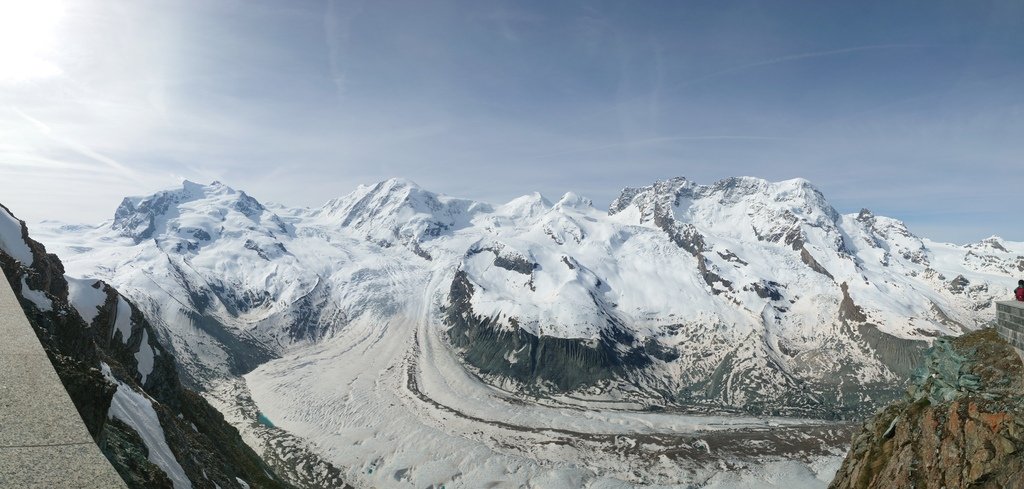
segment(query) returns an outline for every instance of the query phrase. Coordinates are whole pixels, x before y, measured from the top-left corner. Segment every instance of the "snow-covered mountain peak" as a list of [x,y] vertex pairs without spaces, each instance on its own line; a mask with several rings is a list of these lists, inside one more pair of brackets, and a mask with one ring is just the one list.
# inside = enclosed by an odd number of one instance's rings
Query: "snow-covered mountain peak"
[[622,222],[653,225],[671,233],[682,232],[696,239],[698,234],[710,234],[746,241],[764,241],[778,243],[798,248],[808,241],[828,249],[841,249],[843,245],[842,233],[838,231],[839,214],[816,188],[805,179],[797,179],[775,182],[753,177],[734,177],[721,180],[710,185],[700,185],[681,177],[677,177],[640,188],[626,188],[609,208],[609,215],[619,215]]
[[219,181],[214,181],[209,184],[203,184],[186,179],[182,181],[182,190],[190,193],[194,195],[207,195],[217,193],[221,194],[226,193],[230,194],[237,193],[237,191]]
[[867,209],[862,209],[855,215],[848,216],[866,228],[878,234],[886,240],[898,237],[905,237],[919,239],[914,234],[910,232],[905,223],[896,219],[884,216],[878,216]]
[[574,209],[585,209],[594,207],[592,201],[575,193],[570,191],[565,193],[554,206],[557,209],[571,208]]
[[870,210],[866,208],[862,208],[857,215],[856,219],[861,222],[867,222],[873,220],[875,216]]
[[495,212],[500,215],[512,218],[534,218],[542,215],[548,212],[554,205],[538,191],[533,193],[518,197],[497,208]]
[[977,242],[967,245],[969,248],[990,251],[1006,253],[1011,252],[1007,249],[1007,245],[1001,237],[994,235]]
[[687,200],[713,199],[720,205],[730,205],[745,201],[759,200],[765,203],[774,202],[794,208],[818,209],[832,216],[839,216],[818,189],[806,179],[798,178],[776,182],[754,177],[732,177],[720,180],[710,185],[701,185],[681,177],[676,177],[644,187],[626,187],[610,206],[610,214],[621,212],[631,205],[642,208],[670,203],[676,207],[684,206]]
[[640,187],[627,187],[622,190],[619,195],[611,204],[609,208],[609,215],[613,215],[624,211],[631,206],[640,210],[642,215],[651,214],[656,204],[663,204],[667,201],[675,203],[677,197],[696,186],[693,182],[688,181],[685,177],[675,177],[670,179],[656,182],[650,186]]
[[[243,192],[217,182],[206,185],[184,180],[180,189],[161,191],[146,197],[126,197],[117,209],[111,227],[121,235],[132,239],[137,243],[159,236],[184,233],[198,241],[209,241],[212,237],[225,231],[264,228],[271,233],[288,233],[287,228],[276,215],[266,209],[259,201]],[[196,241],[185,247],[195,250]]]
[[319,212],[321,216],[332,218],[338,221],[341,226],[357,225],[387,213],[401,211],[408,208],[414,212],[420,210],[422,203],[436,200],[437,195],[423,189],[413,182],[405,179],[393,178],[371,185],[361,185],[354,191],[348,195],[330,200]]
[[753,177],[732,177],[717,182],[709,186],[696,186],[692,198],[714,198],[719,204],[728,205],[743,203],[756,203],[784,210],[789,210],[797,215],[811,216],[820,215],[832,221],[836,221],[839,215],[815,186],[805,179],[799,178],[775,182]]
[[388,247],[396,241],[412,248],[423,256],[418,243],[470,225],[472,217],[477,213],[494,211],[490,205],[466,199],[454,198],[428,191],[407,179],[393,178],[370,186],[362,186],[347,196],[328,202],[316,215],[327,225],[334,225],[358,230],[369,240]]

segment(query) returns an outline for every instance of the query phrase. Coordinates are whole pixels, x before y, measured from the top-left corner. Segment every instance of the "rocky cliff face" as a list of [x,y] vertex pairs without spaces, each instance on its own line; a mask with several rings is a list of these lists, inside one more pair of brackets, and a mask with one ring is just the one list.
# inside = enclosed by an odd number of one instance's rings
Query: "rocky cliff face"
[[288,487],[242,440],[237,430],[199,395],[181,386],[174,357],[157,341],[158,334],[137,308],[114,288],[99,280],[78,280],[65,277],[61,260],[29,237],[27,228],[0,204],[0,216],[6,224],[0,239],[0,268],[21,303],[25,313],[92,436],[129,487],[220,487],[224,488],[259,487]]
[[835,489],[860,488],[1024,488],[1024,367],[1015,351],[990,328],[952,339],[942,338],[927,352],[925,366],[917,372],[906,398],[887,407],[866,423],[860,433],[854,437],[852,447],[830,488]]

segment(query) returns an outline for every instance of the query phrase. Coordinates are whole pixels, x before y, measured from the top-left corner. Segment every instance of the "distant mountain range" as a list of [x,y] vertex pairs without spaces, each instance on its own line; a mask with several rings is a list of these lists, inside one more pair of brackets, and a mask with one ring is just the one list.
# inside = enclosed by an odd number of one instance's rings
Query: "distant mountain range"
[[[702,186],[681,177],[623,191],[606,212],[571,192],[552,202],[535,192],[500,206],[439,195],[400,178],[379,182],[313,209],[266,205],[217,181],[207,186],[186,181],[181,188],[123,200],[111,220],[93,227],[48,222],[34,235],[62,256],[70,276],[99,278],[113,285],[136,306],[177,359],[186,384],[200,390],[217,379],[240,375],[298,345],[322,341],[354,321],[383,321],[398,315],[434,322],[469,370],[491,384],[521,394],[630,402],[639,408],[837,417],[863,415],[898,394],[931,338],[976,329],[993,317],[993,300],[1007,295],[1024,268],[1024,244],[993,237],[965,247],[918,238],[900,221],[869,212],[841,215],[812,184],[802,179],[774,182],[741,176]],[[410,296],[426,298],[413,309]]]

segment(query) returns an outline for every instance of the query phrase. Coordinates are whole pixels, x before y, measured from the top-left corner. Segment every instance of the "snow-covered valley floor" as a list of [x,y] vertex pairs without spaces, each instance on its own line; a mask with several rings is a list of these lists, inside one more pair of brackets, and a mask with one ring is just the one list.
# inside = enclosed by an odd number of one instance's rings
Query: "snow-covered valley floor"
[[[462,366],[442,337],[437,309],[439,284],[407,283],[409,294],[406,313],[378,323],[363,320],[350,324],[329,341],[295,350],[258,368],[244,378],[254,403],[273,424],[309,441],[320,456],[342,469],[345,481],[363,487],[788,487],[825,487],[839,464],[851,427],[802,419],[680,415],[603,408],[599,405],[560,405],[557,399],[541,404],[518,398],[478,380]],[[412,291],[425,291],[421,298]]]

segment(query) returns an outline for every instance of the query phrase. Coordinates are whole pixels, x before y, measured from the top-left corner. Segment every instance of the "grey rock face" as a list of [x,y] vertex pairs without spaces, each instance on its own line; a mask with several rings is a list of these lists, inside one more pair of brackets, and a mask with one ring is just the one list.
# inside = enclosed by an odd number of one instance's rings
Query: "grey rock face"
[[490,318],[475,315],[470,303],[473,293],[473,287],[464,272],[459,271],[451,284],[450,304],[447,308],[445,319],[449,327],[448,336],[453,345],[461,349],[465,360],[483,375],[516,380],[524,385],[527,390],[550,389],[563,392],[627,376],[628,372],[650,365],[650,360],[643,353],[643,346],[634,346],[635,339],[623,329],[616,329],[595,341],[537,336],[519,328],[503,329]]

